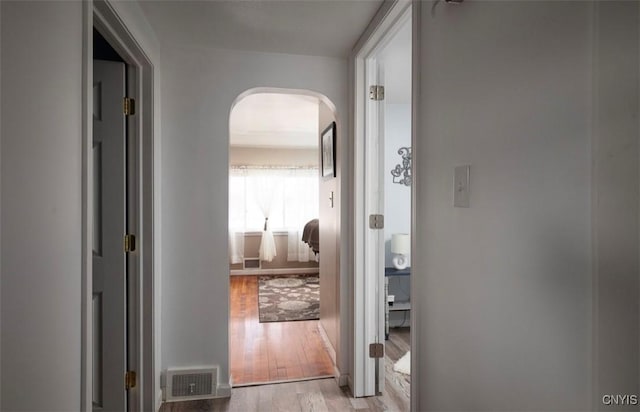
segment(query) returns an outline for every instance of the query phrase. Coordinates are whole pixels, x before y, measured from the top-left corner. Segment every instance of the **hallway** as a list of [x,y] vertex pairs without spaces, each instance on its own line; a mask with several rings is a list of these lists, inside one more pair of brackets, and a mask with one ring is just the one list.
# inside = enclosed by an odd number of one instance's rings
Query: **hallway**
[[164,403],[159,412],[186,412],[190,411],[213,412],[251,412],[264,411],[279,412],[283,411],[292,412],[312,411],[317,412],[349,412],[354,411],[383,412],[404,412],[386,396],[352,399],[347,388],[339,388],[333,378],[326,379],[236,388],[233,389],[231,398],[173,403]]

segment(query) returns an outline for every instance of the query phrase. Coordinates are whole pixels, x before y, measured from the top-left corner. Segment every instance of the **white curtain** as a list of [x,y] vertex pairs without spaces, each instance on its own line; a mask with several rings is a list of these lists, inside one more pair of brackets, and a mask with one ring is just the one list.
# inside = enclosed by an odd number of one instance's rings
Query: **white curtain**
[[[234,245],[237,250],[243,250],[239,236],[233,236],[233,233],[243,233],[247,231],[261,231],[260,259],[270,261],[277,255],[273,233],[275,231],[285,231],[291,234],[286,258],[291,261],[307,261],[314,258],[305,249],[309,247],[300,241],[303,228],[308,221],[318,217],[319,202],[318,197],[318,168],[300,167],[262,167],[242,166],[231,168],[229,187],[229,220],[230,236],[235,238],[235,243],[230,241],[231,258],[233,263],[234,256],[238,257],[240,252],[234,254]],[[292,241],[294,237],[298,238],[298,243]]]
[[229,200],[229,246],[230,262],[233,264],[242,263],[244,258],[245,233],[247,229],[247,223],[244,212],[247,194],[246,185],[244,184],[245,178],[245,171],[233,168],[230,169]]
[[282,194],[282,174],[280,170],[276,169],[248,169],[247,173],[250,192],[264,219],[264,222],[259,250],[259,256],[261,260],[271,262],[277,254],[275,241],[269,220],[276,204],[281,202]]
[[229,246],[230,262],[233,264],[243,263],[244,255],[245,234],[243,230],[231,229],[230,227],[229,232]]
[[290,261],[309,262],[311,257],[315,258],[314,254],[310,246],[305,243],[301,241],[302,235],[302,229],[298,230],[293,230],[289,229],[287,235],[288,233],[288,249],[287,260]]
[[312,219],[318,218],[319,208],[319,187],[318,185],[319,173],[318,169],[293,169],[289,171],[289,175],[297,184],[285,187],[285,211],[287,218],[291,223],[288,227],[288,248],[287,261],[293,261],[308,262],[310,259],[315,260],[315,255],[309,246],[301,240],[304,225]]

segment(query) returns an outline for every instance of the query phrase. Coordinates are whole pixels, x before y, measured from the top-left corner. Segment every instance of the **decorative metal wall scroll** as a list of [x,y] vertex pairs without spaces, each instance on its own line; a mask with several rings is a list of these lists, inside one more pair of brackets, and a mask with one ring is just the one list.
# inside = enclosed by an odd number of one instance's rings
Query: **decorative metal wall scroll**
[[390,170],[393,177],[393,183],[403,184],[406,186],[411,186],[412,180],[411,168],[412,160],[411,147],[402,147],[398,150],[398,154],[402,156],[402,164],[396,165],[394,169]]

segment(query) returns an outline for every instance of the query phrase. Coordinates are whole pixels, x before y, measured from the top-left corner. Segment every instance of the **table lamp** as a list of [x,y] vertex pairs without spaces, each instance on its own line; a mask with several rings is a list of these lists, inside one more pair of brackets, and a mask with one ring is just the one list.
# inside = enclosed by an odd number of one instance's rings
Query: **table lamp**
[[403,233],[397,233],[392,235],[391,244],[391,252],[395,255],[392,260],[394,267],[399,270],[404,269],[408,266],[408,261],[407,256],[410,252],[410,238],[409,234]]

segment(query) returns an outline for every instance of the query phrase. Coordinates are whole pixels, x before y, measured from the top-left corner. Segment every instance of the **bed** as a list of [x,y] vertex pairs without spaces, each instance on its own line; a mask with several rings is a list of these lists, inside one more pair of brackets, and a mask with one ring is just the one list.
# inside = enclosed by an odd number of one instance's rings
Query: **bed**
[[310,246],[314,253],[317,255],[319,254],[319,219],[313,219],[305,224],[302,235],[302,241]]

